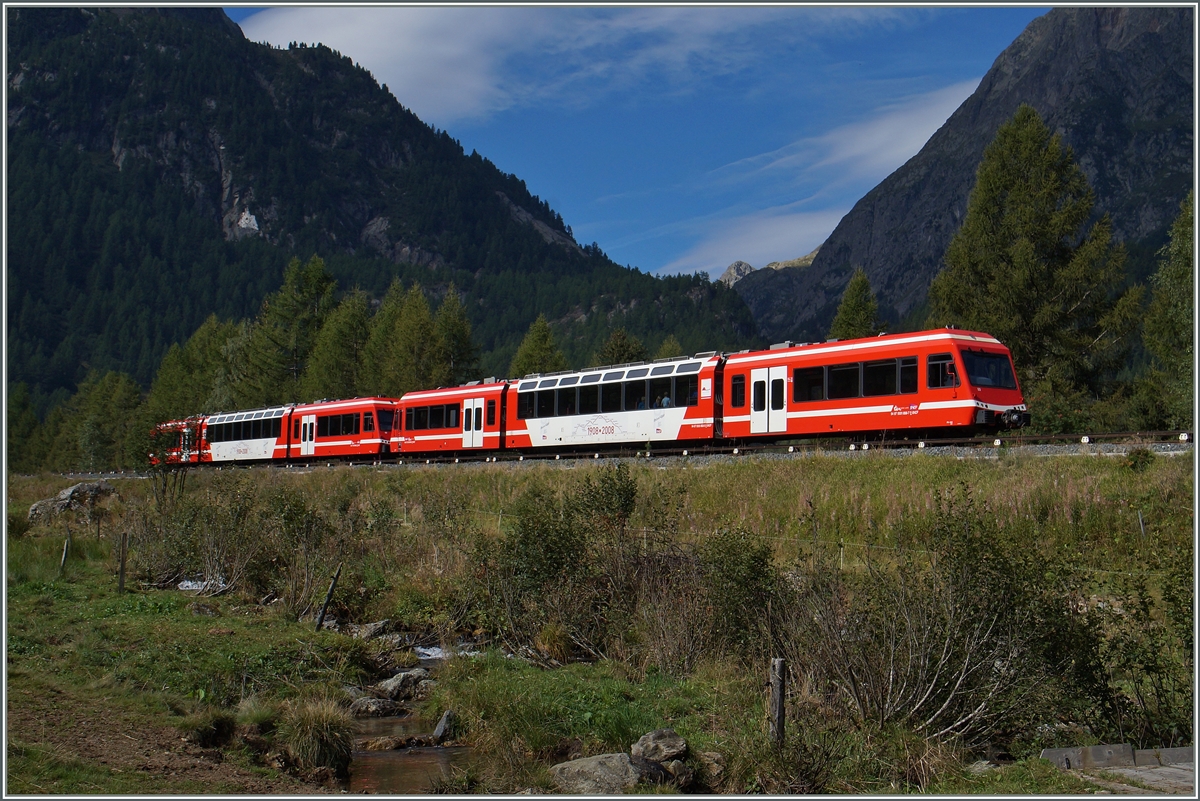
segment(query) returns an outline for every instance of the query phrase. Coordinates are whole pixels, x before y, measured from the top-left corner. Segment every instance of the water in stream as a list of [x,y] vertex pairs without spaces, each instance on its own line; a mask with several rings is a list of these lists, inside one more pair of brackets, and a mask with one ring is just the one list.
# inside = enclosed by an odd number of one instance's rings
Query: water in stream
[[456,746],[399,749],[388,751],[362,751],[364,741],[383,736],[401,737],[429,733],[429,727],[414,716],[400,716],[362,719],[357,722],[354,749],[350,766],[350,793],[402,794],[428,794],[431,790],[431,782],[451,775],[451,768],[465,768],[471,757],[469,748]]

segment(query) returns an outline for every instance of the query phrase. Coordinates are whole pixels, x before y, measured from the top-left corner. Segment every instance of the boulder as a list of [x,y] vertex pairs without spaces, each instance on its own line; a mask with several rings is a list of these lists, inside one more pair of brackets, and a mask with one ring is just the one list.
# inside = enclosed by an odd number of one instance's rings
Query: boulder
[[610,753],[560,763],[550,767],[549,771],[558,789],[565,793],[596,795],[618,794],[626,792],[636,786],[642,776],[642,772],[626,753]]
[[418,701],[427,699],[430,695],[436,686],[436,681],[431,679],[427,679],[419,682],[413,691],[413,699]]
[[704,772],[708,784],[713,785],[719,783],[724,774],[726,765],[725,757],[720,752],[703,752],[698,755],[699,762]]
[[30,522],[47,519],[50,515],[61,513],[70,509],[84,509],[94,506],[98,499],[110,496],[121,497],[108,482],[102,480],[97,482],[85,482],[74,485],[63,490],[54,497],[42,500],[32,504],[27,515]]
[[347,634],[355,638],[365,640],[372,640],[389,633],[393,623],[388,619],[379,621],[365,624],[349,624],[344,627],[343,633]]
[[671,777],[671,778],[679,788],[683,789],[692,785],[695,778],[694,772],[682,761],[677,759],[662,763],[662,767]]
[[642,736],[631,748],[630,754],[633,758],[661,764],[685,756],[688,747],[686,741],[672,729],[667,728],[653,731]]
[[454,711],[447,709],[444,712],[435,728],[432,736],[435,743],[440,744],[448,738],[452,734],[454,719]]
[[358,699],[351,704],[349,710],[352,715],[360,717],[381,717],[399,714],[404,709],[393,700],[371,697],[364,697]]
[[418,686],[428,680],[429,672],[422,668],[416,668],[407,671],[403,671],[390,678],[371,687],[371,692],[379,697],[394,700],[402,700],[412,697]]

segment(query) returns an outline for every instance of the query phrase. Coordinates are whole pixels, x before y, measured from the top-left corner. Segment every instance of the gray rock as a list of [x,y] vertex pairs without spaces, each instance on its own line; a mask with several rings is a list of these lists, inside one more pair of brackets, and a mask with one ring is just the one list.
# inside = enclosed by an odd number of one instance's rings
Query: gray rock
[[725,756],[718,752],[703,752],[698,755],[699,761],[705,775],[707,782],[711,785],[718,784],[724,774],[726,766]]
[[433,739],[435,743],[440,744],[449,737],[452,731],[455,716],[453,710],[445,710],[433,732]]
[[412,693],[413,699],[419,701],[427,699],[431,695],[432,691],[436,686],[437,682],[431,679],[419,681]]
[[635,787],[642,776],[641,772],[626,753],[612,753],[583,758],[551,766],[549,771],[558,789],[565,793],[596,795],[601,794],[621,794]]
[[672,729],[667,728],[653,731],[642,736],[631,748],[631,756],[636,759],[643,759],[651,762],[662,763],[676,759],[686,754],[688,747],[686,741]]
[[400,700],[412,697],[420,684],[427,679],[429,672],[421,667],[407,671],[401,672],[393,677],[371,687],[371,692],[380,697],[395,700]]
[[112,485],[102,480],[97,482],[84,482],[66,488],[53,497],[36,502],[29,509],[28,518],[31,522],[45,519],[54,514],[58,514],[71,509],[86,509],[92,506],[102,498],[112,496],[120,497]]
[[682,789],[686,788],[692,785],[695,777],[692,769],[679,759],[674,759],[662,764],[663,769],[671,776],[676,785]]
[[345,627],[347,634],[358,639],[367,640],[371,640],[379,637],[389,632],[392,626],[390,619],[386,619],[381,621],[364,624],[351,624]]
[[352,715],[359,717],[379,717],[395,715],[401,712],[403,708],[393,700],[371,697],[364,697],[358,699],[351,704],[349,710]]

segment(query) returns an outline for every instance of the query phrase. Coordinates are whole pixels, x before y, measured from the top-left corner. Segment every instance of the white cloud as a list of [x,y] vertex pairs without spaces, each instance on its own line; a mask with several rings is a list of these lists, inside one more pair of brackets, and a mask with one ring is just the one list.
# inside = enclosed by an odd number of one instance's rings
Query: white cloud
[[322,43],[358,61],[422,119],[443,127],[452,121],[484,117],[513,106],[546,103],[581,105],[598,103],[614,92],[644,83],[666,92],[692,91],[710,77],[762,66],[767,46],[793,52],[801,43],[821,36],[848,35],[865,27],[912,22],[916,15],[885,8],[549,8],[519,7],[447,8],[423,7],[361,8],[282,7],[266,9],[241,22],[247,38],[286,47],[289,42]]
[[796,258],[807,254],[822,243],[844,215],[848,209],[835,209],[807,212],[798,212],[782,207],[706,225],[710,231],[686,252],[657,272],[664,274],[706,272],[715,278],[730,264],[738,260],[746,261],[758,269],[771,262]]
[[820,179],[826,190],[852,182],[864,182],[874,185],[916,155],[928,140],[977,87],[980,79],[973,79],[927,93],[910,97],[877,109],[867,119],[835,128],[819,136],[799,139],[776,150],[742,159],[714,171],[711,178],[720,183],[739,183],[747,181],[778,180],[792,183]]

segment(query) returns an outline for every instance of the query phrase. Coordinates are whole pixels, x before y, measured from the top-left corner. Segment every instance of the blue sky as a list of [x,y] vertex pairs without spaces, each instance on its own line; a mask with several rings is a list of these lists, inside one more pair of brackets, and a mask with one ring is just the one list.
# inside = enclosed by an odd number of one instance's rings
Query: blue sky
[[995,59],[1044,7],[511,7],[310,7],[225,9],[251,40],[286,46],[290,42],[323,43],[356,60],[422,119],[517,176],[564,217],[580,244],[595,242],[616,261],[650,272],[709,272],[714,278],[738,258],[756,267],[806,254],[818,246],[859,198],[913,155],[972,91]]

